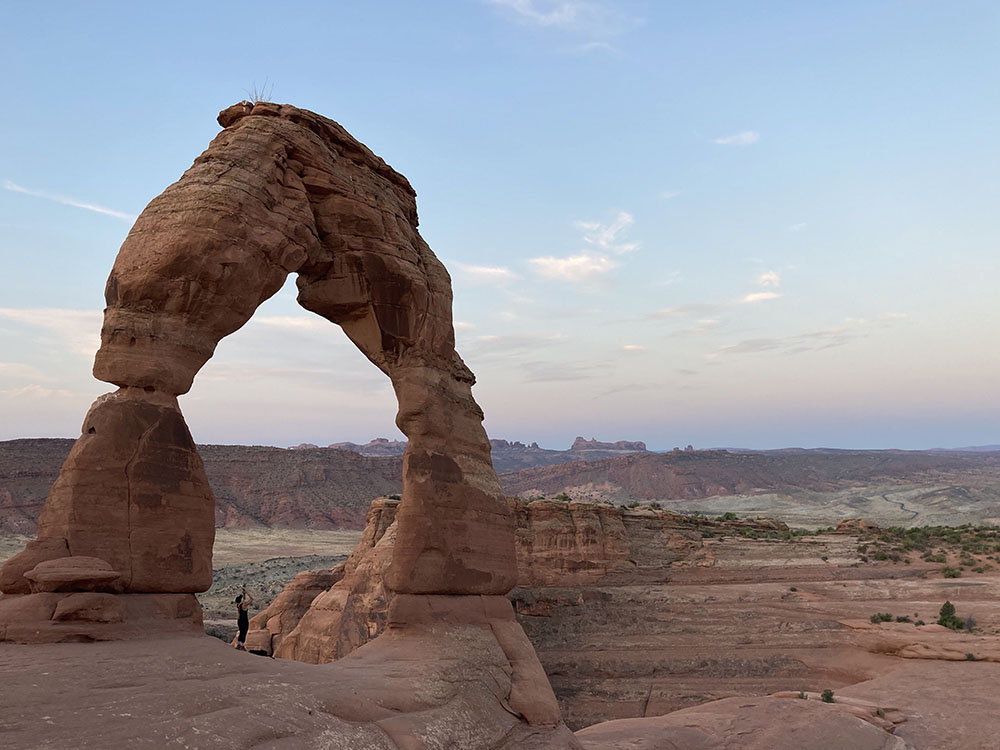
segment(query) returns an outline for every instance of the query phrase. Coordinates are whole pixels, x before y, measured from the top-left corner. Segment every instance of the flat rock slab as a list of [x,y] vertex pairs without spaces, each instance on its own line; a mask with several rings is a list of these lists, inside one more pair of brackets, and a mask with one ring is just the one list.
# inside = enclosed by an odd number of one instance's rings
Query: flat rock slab
[[895,735],[922,750],[934,750],[951,747],[966,750],[996,750],[1000,745],[1000,719],[997,715],[998,699],[1000,692],[1000,664],[991,662],[919,660],[909,658],[896,670],[868,681],[840,689],[837,695],[868,701],[891,702],[905,709],[909,718],[896,729]]
[[[121,641],[86,644],[0,645],[0,673],[4,674],[3,713],[0,717],[0,746],[12,750],[69,748],[156,747],[191,747],[224,750],[269,746],[265,743],[293,737],[303,740],[346,726],[321,708],[328,672],[296,662],[280,662],[232,649],[215,638],[184,636],[140,642]],[[396,750],[382,731],[357,729],[352,738],[359,750]]]
[[761,698],[728,698],[659,717],[610,721],[576,733],[586,750],[665,750],[675,748],[686,750],[792,750],[916,750],[912,745],[839,708],[836,704],[786,698],[765,697]]
[[[489,706],[480,697],[494,685],[489,676],[478,679],[460,652],[470,633],[460,630],[451,634],[438,630],[410,651],[410,660],[398,659],[401,646],[383,655],[368,650],[367,657],[325,665],[311,665],[239,652],[216,639],[205,636],[179,636],[137,641],[32,645],[0,644],[0,672],[3,676],[0,745],[5,750],[39,750],[188,747],[209,750],[289,750],[314,747],[339,750],[580,750],[567,728],[527,727],[497,702]],[[426,658],[434,640],[443,638],[454,657],[450,663]],[[455,727],[467,724],[468,735],[491,733],[500,740],[455,740]],[[435,706],[442,691],[453,694],[444,704]],[[508,727],[494,732],[497,723]],[[414,710],[399,708],[408,702]]]
[[99,558],[83,556],[69,556],[39,562],[34,568],[23,574],[28,579],[30,588],[33,593],[49,592],[102,591],[116,593],[122,590],[121,580],[123,576],[107,562]]

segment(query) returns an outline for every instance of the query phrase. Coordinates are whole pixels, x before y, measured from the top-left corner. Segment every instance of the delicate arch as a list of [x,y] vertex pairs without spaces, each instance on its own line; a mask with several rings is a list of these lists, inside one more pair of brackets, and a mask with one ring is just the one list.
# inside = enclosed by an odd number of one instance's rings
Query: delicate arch
[[481,411],[470,393],[474,378],[454,349],[450,276],[418,233],[415,194],[407,181],[334,122],[287,105],[240,103],[220,113],[221,132],[187,172],[146,207],[123,244],[108,280],[102,344],[95,361],[94,376],[119,386],[119,391],[96,402],[45,506],[34,551],[0,574],[0,585],[6,592],[22,567],[47,556],[94,556],[126,572],[126,591],[200,591],[211,583],[212,496],[175,398],[186,392],[220,340],[245,325],[259,305],[278,291],[289,274],[298,273],[299,304],[339,325],[366,356],[391,378],[399,405],[397,425],[408,438],[397,540],[388,584],[400,593],[503,594],[516,580],[512,519],[492,466]]

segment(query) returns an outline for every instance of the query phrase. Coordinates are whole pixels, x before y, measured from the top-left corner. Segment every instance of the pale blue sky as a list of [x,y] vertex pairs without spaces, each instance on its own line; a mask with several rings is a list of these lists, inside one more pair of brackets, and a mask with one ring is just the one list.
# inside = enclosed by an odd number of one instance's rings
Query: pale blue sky
[[[727,446],[937,447],[1000,442],[999,327],[1000,5],[992,1],[680,2],[577,0],[456,0],[448,2],[1,3],[0,58],[5,86],[0,177],[0,438],[76,435],[90,401],[111,388],[90,377],[105,279],[133,216],[185,170],[218,131],[216,112],[266,84],[273,97],[336,119],[411,180],[418,193],[422,233],[453,274],[459,349],[480,380],[476,388],[490,435],[563,448],[577,435],[645,440],[652,448]],[[242,330],[223,342],[182,405],[197,441],[287,445],[395,436],[393,398],[387,383],[334,327],[299,309],[288,286]]]

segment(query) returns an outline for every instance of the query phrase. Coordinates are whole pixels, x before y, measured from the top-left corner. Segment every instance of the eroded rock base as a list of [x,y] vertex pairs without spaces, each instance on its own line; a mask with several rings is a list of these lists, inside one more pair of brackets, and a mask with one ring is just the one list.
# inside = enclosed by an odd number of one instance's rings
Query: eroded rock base
[[140,639],[169,634],[203,634],[202,608],[194,594],[117,594],[90,591],[86,592],[49,592],[0,596],[0,641],[28,644]]

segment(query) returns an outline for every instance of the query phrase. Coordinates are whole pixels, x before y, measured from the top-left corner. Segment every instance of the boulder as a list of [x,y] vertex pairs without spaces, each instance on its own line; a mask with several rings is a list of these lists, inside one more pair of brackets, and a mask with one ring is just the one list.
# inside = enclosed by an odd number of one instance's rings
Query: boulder
[[69,550],[65,538],[59,537],[43,537],[28,542],[24,550],[8,559],[0,569],[0,592],[7,594],[26,594],[31,591],[29,581],[23,575],[42,562],[68,556]]
[[91,592],[92,593],[75,593],[59,601],[52,616],[54,621],[64,621],[73,620],[103,623],[115,623],[124,621],[125,608],[121,598],[111,594]]
[[70,556],[42,562],[23,575],[29,581],[32,593],[49,592],[108,592],[117,593],[122,591],[122,576],[120,572],[113,569],[109,563],[98,558],[81,556]]

